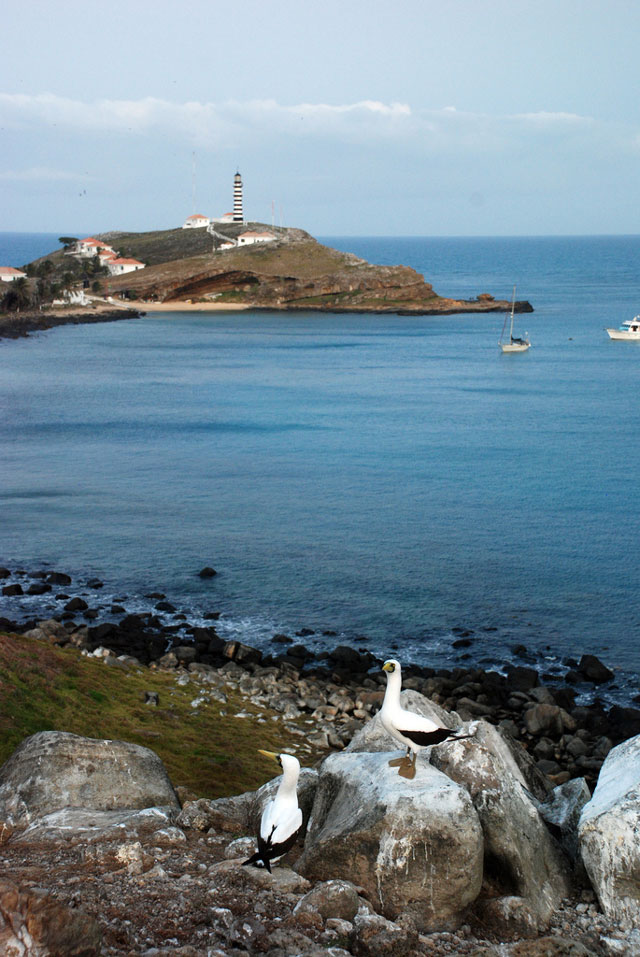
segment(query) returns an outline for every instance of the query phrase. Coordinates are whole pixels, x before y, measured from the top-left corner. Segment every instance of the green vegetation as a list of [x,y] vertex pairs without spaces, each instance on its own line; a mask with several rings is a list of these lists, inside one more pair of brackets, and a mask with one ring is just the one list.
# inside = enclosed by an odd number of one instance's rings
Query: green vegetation
[[[301,739],[235,692],[227,689],[228,703],[209,702],[195,709],[191,704],[203,689],[191,682],[183,687],[176,682],[176,674],[140,668],[109,667],[99,660],[82,656],[77,649],[58,647],[18,635],[0,634],[0,766],[27,736],[43,730],[66,731],[89,737],[125,740],[151,748],[162,758],[174,786],[184,786],[199,797],[215,798],[254,789],[274,775],[269,760],[256,753],[258,748],[276,751],[299,748]],[[158,692],[159,705],[155,707],[145,704],[145,692]],[[240,711],[249,717],[235,717]]]

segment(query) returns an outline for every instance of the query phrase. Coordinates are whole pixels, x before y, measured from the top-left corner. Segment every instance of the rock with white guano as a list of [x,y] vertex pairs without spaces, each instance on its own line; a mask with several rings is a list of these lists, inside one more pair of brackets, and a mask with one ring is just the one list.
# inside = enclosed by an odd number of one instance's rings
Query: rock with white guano
[[[461,727],[461,732],[473,736],[459,741],[451,739],[426,750],[418,757],[417,768],[424,767],[429,762],[468,792],[476,809],[482,827],[485,852],[484,869],[485,885],[476,909],[501,932],[535,932],[548,925],[552,913],[571,889],[568,863],[558,843],[550,833],[537,808],[548,795],[549,785],[530,757],[517,742],[507,740],[496,727],[482,720],[462,725],[457,715],[447,712],[418,692],[409,690],[400,695],[403,707],[428,717],[444,727]],[[353,739],[347,750],[359,752],[393,751],[397,746],[383,728],[377,714]]]
[[640,928],[640,735],[621,743],[610,751],[601,769],[592,799],[583,808],[578,827],[579,844],[584,866],[604,912],[609,917]]
[[479,894],[482,881],[483,842],[480,822],[466,791],[425,762],[420,762],[413,781],[399,776],[397,767],[389,767],[387,753],[332,753],[321,765],[318,786],[302,855],[295,868],[311,880],[343,879],[364,888],[374,907],[390,920],[404,914],[410,916],[421,930],[453,928],[461,924],[464,912]]

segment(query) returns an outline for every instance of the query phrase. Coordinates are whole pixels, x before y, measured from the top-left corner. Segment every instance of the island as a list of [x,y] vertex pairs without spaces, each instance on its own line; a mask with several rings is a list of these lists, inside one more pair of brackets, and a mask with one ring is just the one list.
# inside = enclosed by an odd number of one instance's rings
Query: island
[[[418,271],[406,266],[374,265],[354,255],[325,246],[302,229],[270,226],[260,223],[230,222],[208,229],[174,229],[140,233],[110,232],[83,240],[69,239],[60,249],[25,266],[26,277],[8,285],[22,284],[23,308],[16,310],[14,289],[5,295],[1,308],[0,335],[21,335],[23,331],[71,321],[78,322],[124,318],[156,309],[241,309],[429,315],[510,311],[512,303],[482,292],[473,300],[442,298]],[[521,300],[514,305],[515,312],[533,312],[531,304]]]

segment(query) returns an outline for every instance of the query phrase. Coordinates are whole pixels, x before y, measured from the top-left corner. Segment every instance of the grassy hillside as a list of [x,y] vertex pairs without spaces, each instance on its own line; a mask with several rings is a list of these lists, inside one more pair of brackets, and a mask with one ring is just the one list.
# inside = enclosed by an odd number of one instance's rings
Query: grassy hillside
[[[74,648],[61,648],[21,636],[0,634],[0,767],[25,737],[42,730],[61,730],[89,737],[126,740],[149,747],[162,758],[174,786],[185,786],[200,797],[215,798],[253,789],[273,777],[273,763],[257,753],[257,748],[278,751],[288,748],[299,752],[301,738],[287,731],[281,724],[233,691],[227,691],[228,703],[211,702],[194,709],[191,702],[200,695],[201,687],[192,682],[183,687],[176,682],[177,674],[138,668],[109,667],[100,660],[84,657]],[[160,704],[155,708],[144,703],[146,691],[157,691]],[[310,764],[315,756],[311,753],[303,762]],[[249,713],[249,717],[234,717],[238,712]]]

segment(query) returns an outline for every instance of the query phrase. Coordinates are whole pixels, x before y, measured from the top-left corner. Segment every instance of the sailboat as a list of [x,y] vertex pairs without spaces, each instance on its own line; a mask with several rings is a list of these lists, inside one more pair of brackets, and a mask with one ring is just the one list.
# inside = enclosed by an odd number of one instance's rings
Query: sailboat
[[523,352],[529,349],[531,344],[528,338],[514,338],[513,333],[516,288],[514,284],[513,291],[512,304],[510,316],[510,331],[508,339],[503,340],[507,320],[506,316],[499,342],[500,347],[503,353],[508,353]]

